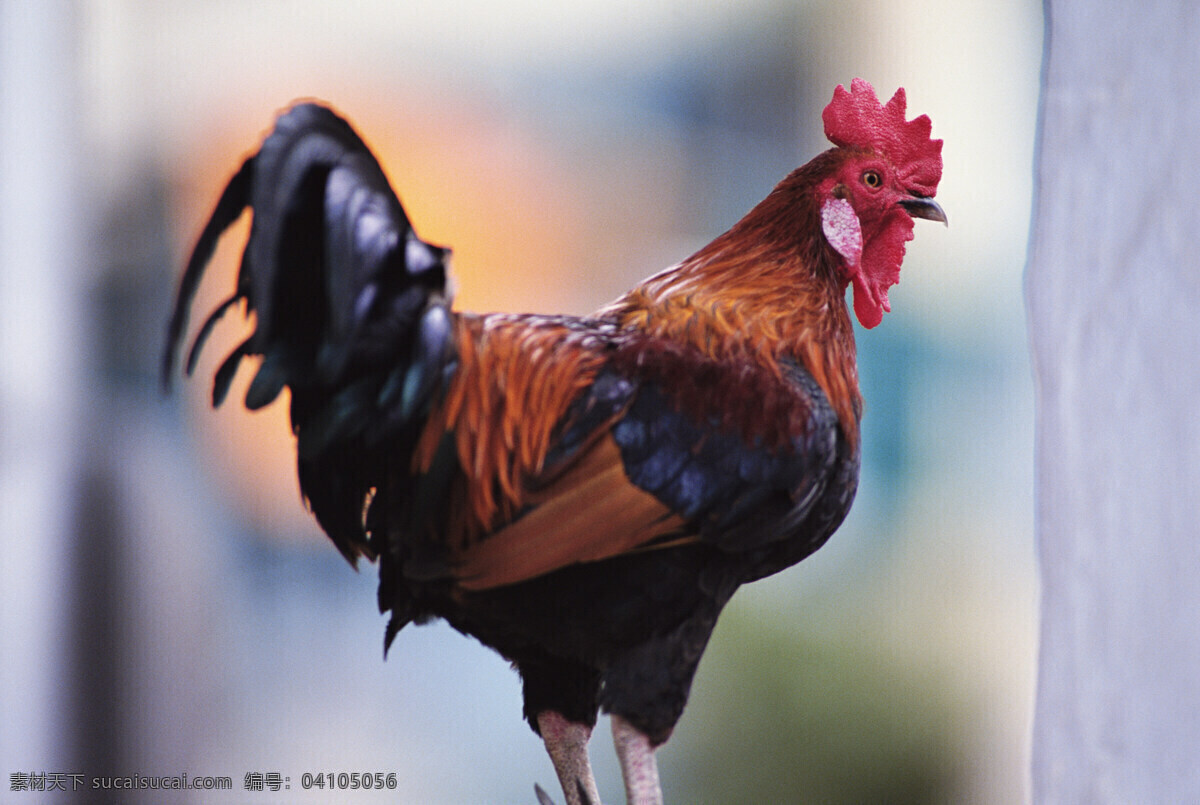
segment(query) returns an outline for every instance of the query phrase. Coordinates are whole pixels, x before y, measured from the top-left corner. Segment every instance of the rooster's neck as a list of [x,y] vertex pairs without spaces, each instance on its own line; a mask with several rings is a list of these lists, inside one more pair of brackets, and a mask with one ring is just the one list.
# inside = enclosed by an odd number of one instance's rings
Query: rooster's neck
[[861,407],[852,324],[845,300],[846,283],[838,274],[836,258],[815,226],[816,243],[797,237],[763,237],[751,214],[734,228],[684,262],[651,278],[601,312],[615,317],[623,328],[634,328],[654,336],[690,345],[715,361],[757,360],[778,372],[781,361],[794,361],[802,364],[823,389],[849,438],[855,440]]

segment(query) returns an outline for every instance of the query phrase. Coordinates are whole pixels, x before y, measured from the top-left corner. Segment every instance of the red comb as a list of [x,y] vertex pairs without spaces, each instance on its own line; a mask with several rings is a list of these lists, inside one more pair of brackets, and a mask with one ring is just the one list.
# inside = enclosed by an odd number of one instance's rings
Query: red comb
[[942,165],[941,155],[942,141],[930,139],[932,123],[926,114],[909,121],[905,121],[906,99],[904,88],[899,88],[886,105],[881,105],[872,86],[864,80],[855,77],[848,92],[842,84],[836,88],[832,100],[822,113],[827,138],[837,146],[870,149],[886,157],[896,168],[904,185],[911,191],[921,196],[934,196],[941,175]]

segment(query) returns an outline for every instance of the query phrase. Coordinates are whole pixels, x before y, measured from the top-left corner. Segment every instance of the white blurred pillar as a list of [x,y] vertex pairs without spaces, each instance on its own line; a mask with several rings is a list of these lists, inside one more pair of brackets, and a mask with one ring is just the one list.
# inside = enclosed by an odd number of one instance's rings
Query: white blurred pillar
[[0,4],[0,775],[1,790],[8,791],[11,772],[67,771],[70,732],[67,628],[72,526],[75,513],[75,459],[79,451],[76,426],[81,388],[81,291],[84,269],[78,187],[80,156],[76,96],[74,3],[69,0],[6,0]]
[[1033,243],[1026,282],[1037,386],[1037,523],[1042,579],[1041,654],[1034,741],[1033,790],[1036,803],[1200,802],[1200,157],[1200,5],[1190,0],[1151,0],[1129,4],[1074,0],[1049,0]]

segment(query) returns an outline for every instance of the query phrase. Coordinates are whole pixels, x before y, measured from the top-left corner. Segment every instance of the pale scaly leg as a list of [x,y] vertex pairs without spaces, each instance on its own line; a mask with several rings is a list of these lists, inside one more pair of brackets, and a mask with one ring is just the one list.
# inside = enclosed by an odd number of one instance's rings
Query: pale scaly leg
[[537,717],[538,727],[561,784],[567,805],[599,805],[600,799],[587,754],[587,744],[591,734],[591,728],[585,725],[571,722],[557,712],[547,710],[539,713]]
[[628,805],[662,805],[663,801],[654,750],[648,737],[619,716],[612,714],[611,719],[614,742],[624,781]]

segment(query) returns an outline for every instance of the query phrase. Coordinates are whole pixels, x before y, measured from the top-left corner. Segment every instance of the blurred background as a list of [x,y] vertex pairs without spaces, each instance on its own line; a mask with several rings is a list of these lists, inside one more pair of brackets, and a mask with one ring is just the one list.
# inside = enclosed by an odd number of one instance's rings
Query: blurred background
[[[0,4],[0,773],[26,772],[232,776],[235,792],[172,801],[331,801],[329,792],[300,792],[303,772],[396,772],[396,792],[345,792],[347,802],[531,803],[534,780],[555,791],[554,773],[537,737],[521,721],[518,677],[495,655],[440,624],[404,630],[384,663],[373,567],[350,570],[307,517],[298,499],[290,433],[282,406],[257,414],[207,408],[211,370],[243,333],[234,316],[217,333],[192,381],[163,396],[155,375],[173,291],[188,252],[223,184],[292,99],[318,97],[345,113],[376,151],[423,238],[453,246],[460,308],[585,313],[720,234],[794,168],[825,148],[819,116],[835,85],[861,75],[885,98],[904,85],[911,115],[928,114],[945,146],[941,200],[952,227],[920,224],[883,325],[858,337],[865,412],[863,477],[856,506],[832,542],[800,566],[738,592],[718,627],[673,740],[658,754],[669,802],[1015,803],[1025,797],[1036,641],[1032,474],[1032,390],[1022,298],[1042,34],[1041,3],[938,0],[902,3],[743,0],[638,2],[310,2],[54,1]],[[227,293],[245,226],[228,236],[197,306],[210,306]],[[619,775],[603,721],[591,749],[602,794],[619,800]],[[282,773],[291,791],[246,793],[246,772]]]

